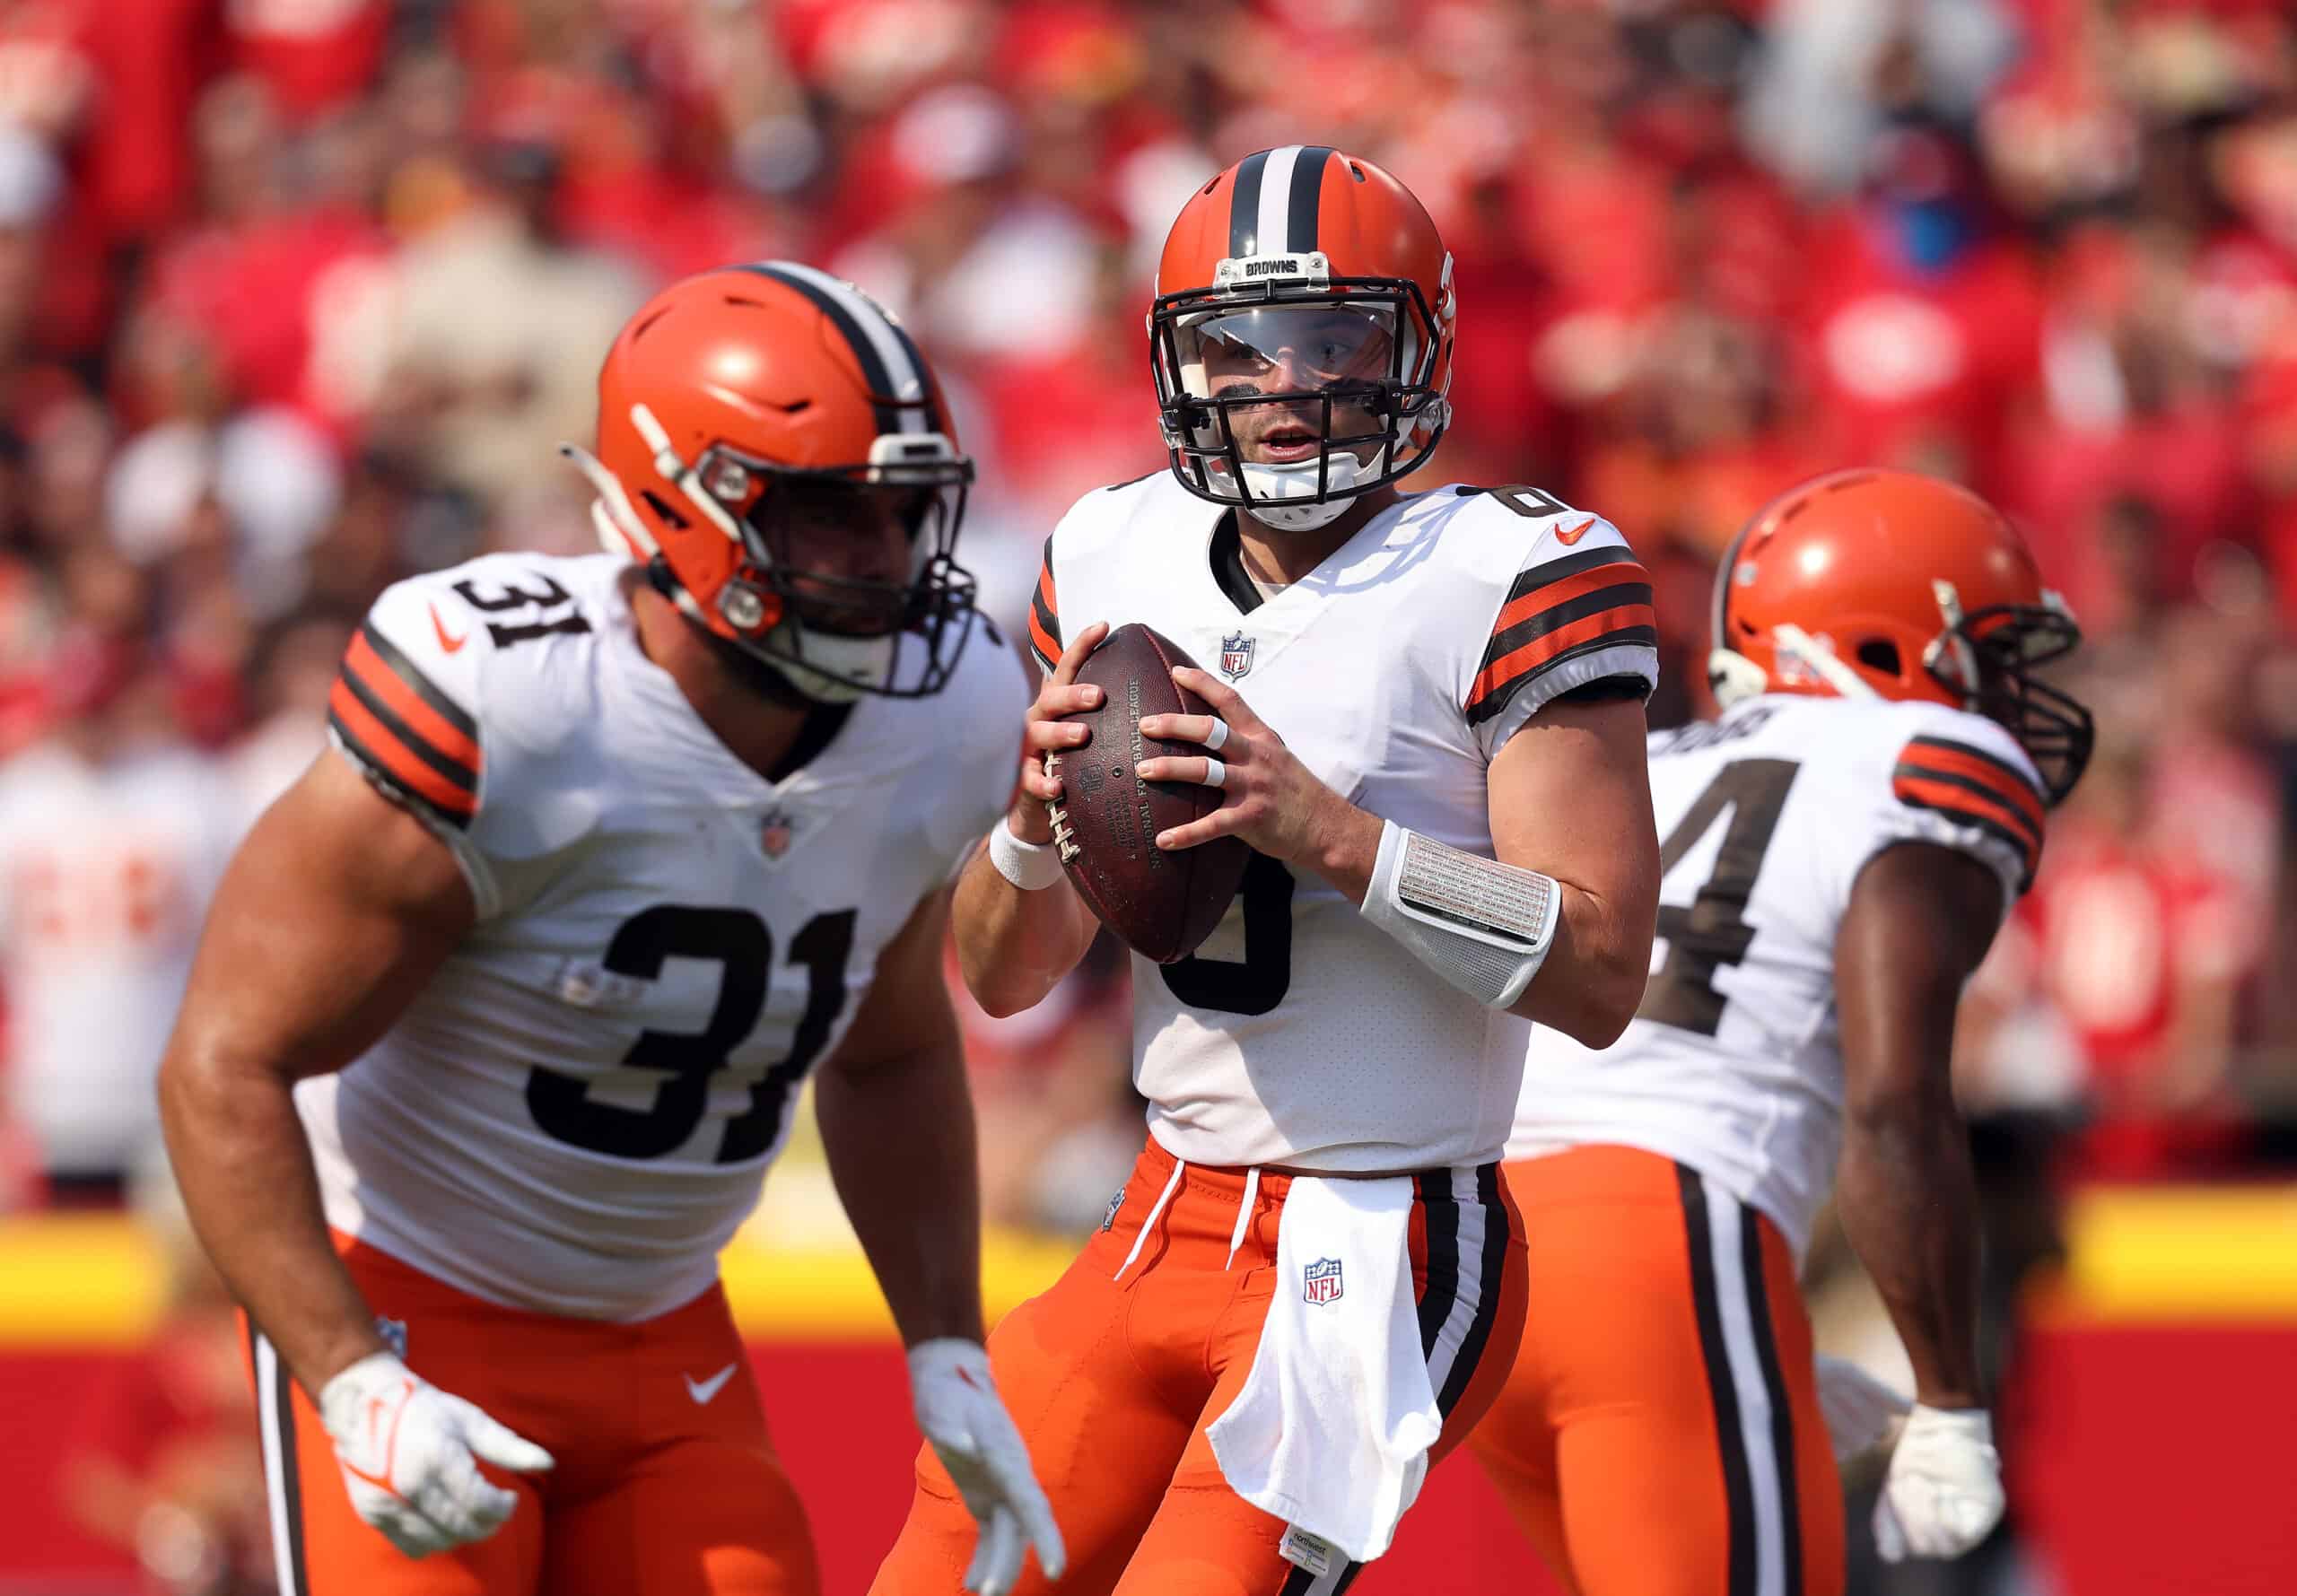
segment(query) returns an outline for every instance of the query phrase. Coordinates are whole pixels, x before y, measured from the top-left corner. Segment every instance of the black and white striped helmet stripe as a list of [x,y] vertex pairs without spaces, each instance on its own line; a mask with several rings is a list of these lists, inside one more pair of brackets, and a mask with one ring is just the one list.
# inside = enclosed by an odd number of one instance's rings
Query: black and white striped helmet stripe
[[870,300],[843,280],[811,266],[794,262],[768,261],[738,268],[774,280],[806,296],[831,320],[852,348],[875,404],[877,430],[881,433],[942,431],[935,414],[924,362],[913,339]]
[[1239,165],[1232,197],[1228,255],[1232,257],[1309,252],[1316,249],[1321,194],[1325,166],[1334,153],[1331,147],[1292,145],[1254,153]]

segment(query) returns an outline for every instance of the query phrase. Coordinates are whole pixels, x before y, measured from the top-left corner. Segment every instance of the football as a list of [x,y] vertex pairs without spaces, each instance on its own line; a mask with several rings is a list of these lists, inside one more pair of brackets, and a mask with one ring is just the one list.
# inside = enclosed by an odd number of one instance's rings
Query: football
[[1238,889],[1251,850],[1241,840],[1227,837],[1171,853],[1156,848],[1155,838],[1164,830],[1195,820],[1218,806],[1220,791],[1194,784],[1141,781],[1134,772],[1139,761],[1161,754],[1201,755],[1200,746],[1142,737],[1140,721],[1160,713],[1209,714],[1210,705],[1173,681],[1172,669],[1195,664],[1177,645],[1145,625],[1131,623],[1114,630],[1084,662],[1076,679],[1104,689],[1102,708],[1065,717],[1089,728],[1089,740],[1059,757],[1064,796],[1052,811],[1056,840],[1068,876],[1096,916],[1133,950],[1162,964],[1186,958],[1218,923]]

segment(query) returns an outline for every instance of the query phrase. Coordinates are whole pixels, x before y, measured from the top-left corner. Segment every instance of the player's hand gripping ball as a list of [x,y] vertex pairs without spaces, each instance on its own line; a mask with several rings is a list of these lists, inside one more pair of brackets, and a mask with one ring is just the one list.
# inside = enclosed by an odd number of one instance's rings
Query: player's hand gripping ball
[[1176,851],[1158,849],[1157,835],[1210,815],[1222,801],[1217,788],[1192,783],[1141,781],[1135,769],[1144,758],[1204,754],[1202,746],[1146,736],[1140,728],[1144,718],[1163,714],[1210,715],[1209,704],[1175,683],[1172,672],[1194,664],[1179,647],[1147,626],[1132,623],[1112,631],[1078,666],[1073,681],[1102,689],[1099,706],[1060,717],[1087,728],[1083,745],[1048,753],[1047,773],[1057,776],[1062,791],[1052,808],[1054,841],[1071,884],[1097,917],[1132,949],[1160,964],[1188,957],[1220,920],[1237,892],[1251,850],[1242,840],[1227,836]]

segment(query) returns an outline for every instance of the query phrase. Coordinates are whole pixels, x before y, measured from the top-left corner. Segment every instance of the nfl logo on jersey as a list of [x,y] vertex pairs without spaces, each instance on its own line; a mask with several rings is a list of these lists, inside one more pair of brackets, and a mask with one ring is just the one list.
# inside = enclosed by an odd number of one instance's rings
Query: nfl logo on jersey
[[779,860],[786,852],[794,836],[791,817],[784,810],[775,809],[768,813],[761,823],[758,835],[761,847],[768,860]]
[[1339,1259],[1328,1258],[1308,1262],[1304,1270],[1304,1298],[1308,1304],[1320,1305],[1335,1301],[1343,1295],[1342,1265]]
[[407,1348],[407,1328],[405,1321],[384,1316],[377,1316],[374,1322],[377,1333],[392,1353],[402,1359],[406,1358]]
[[1242,677],[1251,667],[1254,644],[1254,637],[1239,632],[1223,638],[1220,648],[1219,668],[1222,674],[1232,681]]

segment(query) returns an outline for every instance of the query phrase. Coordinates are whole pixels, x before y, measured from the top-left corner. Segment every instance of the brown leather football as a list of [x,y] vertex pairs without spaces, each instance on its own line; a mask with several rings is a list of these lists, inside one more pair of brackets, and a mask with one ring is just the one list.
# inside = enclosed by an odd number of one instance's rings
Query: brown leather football
[[1138,727],[1143,718],[1162,713],[1209,714],[1207,702],[1173,682],[1171,670],[1195,663],[1176,645],[1144,624],[1130,624],[1114,630],[1084,662],[1075,680],[1099,685],[1105,694],[1101,709],[1063,717],[1090,728],[1087,743],[1060,756],[1064,798],[1055,807],[1055,834],[1067,874],[1089,907],[1129,947],[1162,964],[1187,958],[1221,920],[1238,888],[1252,851],[1241,840],[1225,836],[1194,848],[1168,852],[1154,846],[1157,834],[1210,813],[1221,800],[1219,790],[1193,784],[1141,781],[1134,773],[1140,760],[1162,754],[1201,755],[1201,746],[1142,737]]

